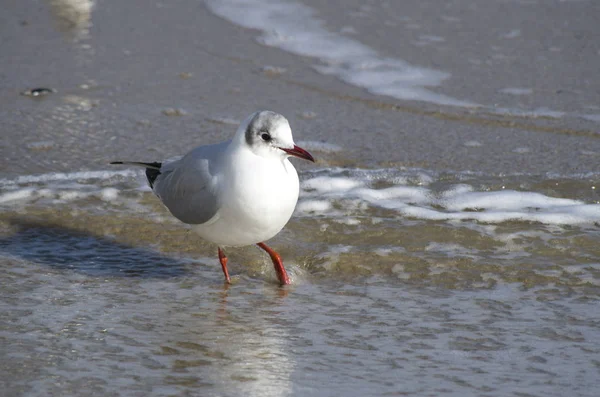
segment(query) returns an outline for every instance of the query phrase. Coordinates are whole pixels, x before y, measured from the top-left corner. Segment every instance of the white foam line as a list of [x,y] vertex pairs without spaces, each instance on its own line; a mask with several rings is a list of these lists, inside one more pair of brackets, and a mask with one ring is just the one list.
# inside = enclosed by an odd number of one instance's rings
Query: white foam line
[[380,189],[369,187],[368,178],[329,176],[320,175],[304,181],[302,185],[302,192],[297,210],[301,213],[318,213],[322,215],[345,217],[367,208],[363,205],[396,211],[400,215],[422,219],[445,221],[458,221],[473,220],[486,223],[500,223],[513,220],[520,221],[538,222],[549,225],[580,224],[590,224],[600,221],[600,204],[587,204],[579,200],[552,197],[535,192],[507,190],[476,192],[470,185],[459,184],[437,194],[430,189],[420,186],[398,184],[394,186]]
[[[401,59],[384,56],[368,46],[344,35],[327,30],[312,8],[295,1],[269,0],[205,0],[207,7],[216,15],[230,22],[243,27],[262,31],[257,41],[267,46],[279,48],[293,54],[317,59],[321,63],[313,67],[320,73],[334,76],[349,84],[363,88],[376,95],[384,95],[403,100],[414,100],[443,105],[463,107],[479,107],[496,114],[534,118],[545,117],[558,119],[564,117],[568,113],[542,107],[530,110],[482,105],[431,91],[428,87],[437,87],[450,77],[450,73],[433,69],[412,65]],[[504,94],[517,95],[530,95],[533,91],[529,88],[520,88],[508,87],[499,91]],[[585,115],[571,113],[567,115],[578,117],[595,122],[600,122],[599,115]],[[441,42],[444,38],[425,35],[420,43]],[[504,37],[512,38],[518,30],[513,30]]]
[[27,189],[23,189],[2,194],[0,194],[0,204],[2,204],[14,201],[21,201],[26,200],[32,196],[35,190],[32,187]]
[[415,100],[444,105],[473,107],[479,105],[431,91],[425,87],[438,86],[451,75],[446,72],[412,65],[401,59],[382,56],[373,49],[357,41],[342,35],[328,31],[321,20],[317,19],[313,9],[297,2],[276,0],[206,0],[207,7],[215,14],[239,26],[262,31],[258,41],[265,45],[275,47],[294,54],[318,59],[322,64],[314,66],[316,70],[327,75],[333,75],[350,84],[364,88],[372,93],[390,96],[404,100]]
[[535,174],[523,172],[503,173],[500,175],[490,174],[480,171],[463,170],[447,169],[442,172],[428,169],[413,167],[384,168],[374,169],[335,167],[323,167],[303,171],[304,180],[323,174],[330,176],[345,175],[349,174],[354,177],[364,178],[368,181],[382,179],[396,183],[403,183],[407,178],[422,177],[433,179],[434,178],[439,178],[441,174],[456,176],[457,180],[465,179],[469,180],[474,178],[485,177],[496,177],[500,176],[503,178],[526,176],[531,176],[549,179],[570,179],[581,180],[585,179],[596,178],[600,176],[600,172],[596,171],[592,171],[576,173],[567,173],[547,172],[539,174]]
[[459,192],[452,197],[447,196],[440,203],[450,211],[463,210],[467,208],[484,208],[490,210],[514,210],[528,208],[545,208],[552,207],[557,208],[578,205],[583,203],[576,200],[550,197],[539,193],[508,190],[493,192]]
[[20,185],[22,184],[48,182],[96,179],[108,179],[115,176],[132,177],[137,175],[140,173],[130,169],[128,170],[122,170],[110,171],[106,170],[102,171],[85,171],[69,173],[53,173],[34,175],[26,175],[17,177],[13,179],[0,179],[0,186]]

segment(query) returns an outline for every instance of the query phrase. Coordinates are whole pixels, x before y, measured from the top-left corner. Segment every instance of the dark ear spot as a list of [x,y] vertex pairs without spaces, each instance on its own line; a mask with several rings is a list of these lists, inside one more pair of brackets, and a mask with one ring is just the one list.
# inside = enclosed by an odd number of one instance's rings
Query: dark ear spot
[[255,139],[256,134],[255,133],[256,124],[256,120],[259,116],[261,114],[257,112],[253,118],[250,121],[245,132],[245,137],[246,141],[249,146],[252,145]]

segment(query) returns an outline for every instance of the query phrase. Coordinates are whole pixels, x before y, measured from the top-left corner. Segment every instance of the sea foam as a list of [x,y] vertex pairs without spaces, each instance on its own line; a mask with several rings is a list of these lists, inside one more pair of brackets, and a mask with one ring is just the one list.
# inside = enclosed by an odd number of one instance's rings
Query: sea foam
[[235,24],[262,32],[258,42],[298,55],[317,59],[320,63],[313,67],[320,73],[334,76],[350,84],[364,88],[372,93],[391,96],[399,99],[424,101],[442,105],[461,106],[478,106],[474,103],[434,92],[425,87],[440,86],[442,82],[451,76],[447,72],[413,65],[401,59],[384,56],[368,46],[341,34],[335,33],[326,29],[323,22],[315,16],[313,9],[300,3],[292,1],[266,0],[210,0],[205,3],[213,13]]
[[[507,189],[490,190],[481,187],[479,177],[468,177],[458,175],[455,179],[461,182],[453,184],[441,181],[449,177],[422,170],[381,169],[377,170],[330,168],[314,170],[301,175],[301,190],[296,212],[298,216],[326,216],[334,220],[369,217],[373,213],[368,210],[378,208],[395,212],[397,216],[428,220],[455,222],[470,221],[495,224],[510,221],[538,222],[549,225],[569,225],[600,223],[600,204],[571,198],[553,197],[534,191]],[[143,172],[139,170],[116,170],[112,171],[93,171],[24,176],[13,179],[0,179],[0,207],[10,207],[44,200],[53,203],[73,202],[92,197],[110,204],[128,203],[137,207],[140,196],[148,188],[140,189],[144,182]],[[479,188],[465,182],[473,179]],[[130,191],[126,194],[121,194],[121,190]],[[360,223],[351,220],[351,225]]]
[[[551,225],[591,224],[600,221],[600,205],[573,199],[552,197],[537,192],[502,189],[495,191],[477,191],[469,184],[458,184],[441,191],[435,191],[427,187],[411,185],[397,185],[389,187],[379,188],[373,186],[373,181],[368,178],[358,179],[356,175],[346,177],[320,175],[303,181],[300,201],[297,211],[301,213],[315,213],[332,216],[351,216],[363,211],[367,208],[380,208],[396,211],[398,216],[402,216],[428,220],[449,221],[461,221],[472,220],[485,223],[500,223],[510,221],[538,222]],[[331,205],[325,206],[323,200],[329,200]],[[320,204],[316,205],[317,199]]]
[[[318,62],[312,67],[321,74],[334,76],[348,84],[366,89],[372,94],[383,95],[402,100],[413,100],[442,105],[473,108],[477,107],[490,113],[514,117],[535,118],[562,118],[566,116],[577,117],[596,122],[600,121],[597,115],[568,112],[541,107],[530,109],[523,109],[518,105],[510,107],[476,103],[467,99],[461,99],[436,92],[431,87],[439,87],[452,76],[449,72],[415,65],[397,57],[385,55],[354,38],[349,37],[344,32],[352,31],[353,27],[346,27],[341,33],[327,29],[326,22],[319,18],[316,11],[312,8],[295,1],[271,0],[208,0],[204,3],[216,15],[234,24],[261,32],[257,40],[261,44],[277,48],[296,55],[313,58]],[[412,43],[418,46],[431,45],[443,45],[446,39],[440,36],[424,34],[419,36],[419,40]],[[518,96],[533,94],[532,88],[506,87],[498,93]],[[501,37],[516,38],[521,32],[517,28]]]

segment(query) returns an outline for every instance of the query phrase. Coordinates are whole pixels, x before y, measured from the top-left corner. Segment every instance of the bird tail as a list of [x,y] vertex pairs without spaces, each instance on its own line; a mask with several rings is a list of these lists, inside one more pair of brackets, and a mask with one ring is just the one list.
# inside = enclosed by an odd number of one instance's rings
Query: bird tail
[[160,169],[162,167],[162,163],[160,162],[145,163],[145,162],[121,161],[114,161],[109,164],[116,165],[126,165],[124,164],[139,166],[145,168],[146,177],[151,188],[153,188],[154,183],[157,177],[161,174]]
[[161,169],[162,163],[158,162],[147,163],[145,162],[124,161],[123,161],[114,161],[109,163],[112,165],[132,165],[159,170]]

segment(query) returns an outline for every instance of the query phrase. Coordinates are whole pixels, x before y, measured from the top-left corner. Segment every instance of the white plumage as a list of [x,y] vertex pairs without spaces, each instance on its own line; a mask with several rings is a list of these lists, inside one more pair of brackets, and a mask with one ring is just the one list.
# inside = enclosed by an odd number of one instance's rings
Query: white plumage
[[146,175],[153,190],[173,215],[183,222],[194,225],[193,229],[203,238],[219,245],[219,255],[227,282],[229,278],[226,266],[227,260],[220,246],[241,246],[257,244],[269,253],[273,261],[281,283],[288,284],[289,280],[278,254],[262,243],[277,234],[290,219],[298,199],[299,183],[297,172],[288,159],[290,155],[314,161],[313,157],[305,150],[295,145],[287,118],[270,111],[260,111],[251,115],[241,124],[232,140],[218,144],[197,147],[179,160],[163,164],[155,163],[115,162],[115,164],[130,163],[147,167]]

